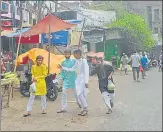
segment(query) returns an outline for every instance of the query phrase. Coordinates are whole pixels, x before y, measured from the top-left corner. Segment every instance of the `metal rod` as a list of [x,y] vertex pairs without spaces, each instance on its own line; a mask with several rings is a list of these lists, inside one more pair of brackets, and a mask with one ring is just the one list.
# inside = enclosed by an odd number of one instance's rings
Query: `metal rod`
[[15,73],[16,71],[17,63],[18,55],[20,47],[20,42],[22,34],[21,32],[22,28],[23,19],[22,6],[22,1],[20,1],[20,6],[21,12],[20,17],[21,15],[20,20],[20,34],[18,44],[17,50],[16,59],[14,70]]
[[50,54],[51,48],[51,37],[50,39],[51,35],[51,30],[50,32],[51,28],[50,30],[51,23],[50,20],[51,8],[51,4],[50,2],[50,7],[48,15],[49,15],[49,30],[48,41],[49,47],[48,60],[48,75],[50,72],[50,61],[51,55],[50,57],[51,52]]
[[84,28],[86,19],[84,17],[84,19],[81,32],[79,40],[78,50],[80,48],[81,44],[81,40]]
[[[11,39],[12,42],[12,46],[11,44],[12,50],[12,72],[14,69],[14,40],[12,36],[12,41]],[[12,30],[14,30],[14,24],[15,18],[14,11],[15,9],[13,1],[12,2],[12,6],[11,4],[12,8]]]

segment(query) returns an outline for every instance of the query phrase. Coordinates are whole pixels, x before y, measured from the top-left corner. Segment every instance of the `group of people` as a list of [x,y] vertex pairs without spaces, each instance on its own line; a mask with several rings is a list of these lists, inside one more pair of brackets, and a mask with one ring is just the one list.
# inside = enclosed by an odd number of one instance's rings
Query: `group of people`
[[[89,67],[86,59],[82,57],[82,51],[79,49],[74,51],[74,55],[75,59],[71,58],[71,50],[69,49],[64,50],[65,60],[57,67],[61,69],[62,89],[62,96],[61,107],[57,113],[63,113],[67,112],[67,108],[68,90],[72,90],[74,96],[76,100],[77,105],[81,108],[81,113],[80,111],[78,115],[82,116],[86,116],[88,113],[88,106],[86,97],[89,92],[88,87],[89,87],[88,82],[89,84]],[[46,114],[47,113],[46,108],[46,87],[45,78],[47,75],[47,69],[45,65],[43,63],[43,57],[39,55],[36,59],[36,64],[32,66],[31,70],[33,83],[34,82],[36,85],[36,90],[34,94],[31,94],[29,100],[28,99],[27,109],[23,116],[25,117],[30,116],[35,96],[41,96],[42,114]],[[112,109],[114,105],[113,102],[115,94],[114,92],[114,88],[110,89],[108,89],[108,83],[110,80],[113,84],[114,83],[113,78],[112,76],[114,71],[112,66],[105,63],[102,58],[98,59],[95,57],[93,58],[97,61],[94,61],[95,68],[93,72],[92,70],[92,75],[97,74],[99,82],[99,89],[101,92],[101,94],[105,103],[107,107],[108,108],[107,113],[108,114],[112,113]]]
[[142,79],[145,79],[146,73],[145,71],[147,70],[149,61],[148,57],[146,52],[141,53],[143,52],[141,52],[139,53],[135,51],[131,56],[130,59],[128,57],[124,52],[121,58],[122,67],[121,68],[121,72],[124,69],[125,74],[129,74],[127,73],[128,69],[128,63],[132,62],[131,63],[133,74],[133,79],[138,82],[140,82],[139,77],[140,70],[142,73]]

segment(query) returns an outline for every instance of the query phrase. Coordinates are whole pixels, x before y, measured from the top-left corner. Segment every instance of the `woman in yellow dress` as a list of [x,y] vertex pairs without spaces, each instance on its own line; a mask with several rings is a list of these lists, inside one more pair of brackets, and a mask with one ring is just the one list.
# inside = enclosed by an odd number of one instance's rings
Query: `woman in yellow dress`
[[25,117],[29,116],[32,109],[32,106],[34,102],[35,96],[41,96],[41,102],[42,110],[42,114],[46,114],[46,92],[47,94],[46,85],[45,78],[47,75],[47,68],[43,63],[43,59],[45,59],[41,56],[37,56],[36,59],[36,64],[32,66],[31,70],[32,76],[32,81],[35,83],[36,87],[36,91],[30,95],[30,97],[28,101],[27,108],[26,113],[25,111],[24,117]]

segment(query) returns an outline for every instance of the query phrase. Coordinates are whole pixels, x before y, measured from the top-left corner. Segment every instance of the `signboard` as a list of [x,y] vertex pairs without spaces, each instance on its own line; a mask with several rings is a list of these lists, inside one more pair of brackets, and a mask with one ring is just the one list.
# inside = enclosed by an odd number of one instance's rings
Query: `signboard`
[[[68,31],[63,31],[62,29],[62,31],[51,33],[50,38],[52,46],[53,45],[57,45],[58,46],[63,45],[61,46],[66,45],[67,45],[68,41]],[[43,44],[47,44],[48,42],[48,40],[49,34],[42,34],[41,36],[41,40]]]
[[[21,44],[38,44],[39,42],[39,35],[32,35],[34,36],[22,37],[21,36],[20,43]],[[19,38],[20,37],[16,37],[16,42],[18,45]]]

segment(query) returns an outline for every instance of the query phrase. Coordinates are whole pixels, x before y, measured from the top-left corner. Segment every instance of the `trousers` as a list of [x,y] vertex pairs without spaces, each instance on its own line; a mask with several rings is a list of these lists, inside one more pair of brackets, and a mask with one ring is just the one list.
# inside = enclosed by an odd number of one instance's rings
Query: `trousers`
[[[63,88],[62,93],[62,106],[61,106],[63,110],[67,110],[68,105],[67,104],[68,100],[67,102],[68,98],[68,90],[70,89],[67,89]],[[78,105],[79,104],[80,106],[81,103],[78,98],[76,93],[76,89],[75,88],[71,88],[73,95],[73,96],[75,99]]]
[[105,103],[108,109],[112,109],[110,101],[111,102],[112,101],[113,102],[114,101],[115,93],[110,93],[106,91],[104,91],[103,93],[102,91],[102,96]]
[[[35,95],[31,95],[28,101],[27,107],[27,111],[30,112],[32,109],[33,104],[35,99]],[[41,104],[42,110],[46,110],[46,96],[44,95],[42,96],[41,97]]]

